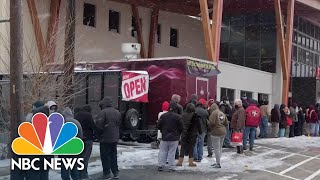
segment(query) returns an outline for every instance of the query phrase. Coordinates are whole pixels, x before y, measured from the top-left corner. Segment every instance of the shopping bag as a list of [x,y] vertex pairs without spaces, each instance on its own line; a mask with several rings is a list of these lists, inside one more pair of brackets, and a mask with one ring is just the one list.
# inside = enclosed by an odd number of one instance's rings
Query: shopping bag
[[242,145],[243,137],[243,133],[241,132],[233,132],[231,136],[231,142],[233,146],[238,146]]

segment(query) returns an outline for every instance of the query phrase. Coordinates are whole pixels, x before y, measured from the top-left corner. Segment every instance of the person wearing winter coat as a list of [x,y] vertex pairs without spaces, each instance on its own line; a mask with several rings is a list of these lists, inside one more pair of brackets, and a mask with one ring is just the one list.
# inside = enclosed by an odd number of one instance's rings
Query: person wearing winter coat
[[[245,110],[242,106],[242,101],[240,99],[236,99],[234,103],[235,103],[235,111],[232,117],[231,124],[231,128],[232,132],[242,132],[243,134],[245,126],[246,114]],[[243,152],[243,146],[237,146],[237,152],[238,154],[242,154]]]
[[204,141],[206,134],[207,126],[207,122],[209,118],[209,115],[207,110],[207,103],[204,99],[200,99],[197,106],[195,111],[198,116],[200,116],[200,118],[198,119],[200,122],[202,133],[203,134],[198,134],[197,137],[196,143],[194,147],[194,154],[193,156],[196,162],[201,162],[201,161],[203,157],[203,153]]
[[261,119],[261,112],[259,108],[257,106],[257,101],[255,100],[250,100],[250,104],[247,108],[246,111],[246,118],[245,129],[243,139],[243,149],[246,150],[247,148],[247,140],[249,136],[249,143],[250,147],[249,150],[252,151],[253,151],[255,136],[256,138],[256,130],[260,123]]
[[285,137],[285,133],[287,126],[287,117],[290,112],[286,106],[287,105],[283,104],[280,107],[280,112],[281,116],[279,125],[279,137]]
[[47,106],[49,109],[49,113],[50,115],[55,112],[58,112],[58,107],[56,103],[57,102],[52,101],[48,101],[45,106]]
[[306,118],[308,133],[309,136],[315,136],[315,130],[316,124],[318,120],[318,116],[315,110],[314,106],[310,105],[308,109],[306,111]]
[[184,158],[185,153],[187,152],[189,156],[189,166],[191,167],[195,167],[193,156],[193,151],[196,141],[198,134],[202,134],[201,123],[200,121],[201,117],[195,113],[195,105],[191,103],[188,103],[186,107],[185,111],[182,116],[183,124],[183,131],[181,137],[181,145],[179,161],[178,160],[177,166],[182,166],[182,165]]
[[31,123],[32,122],[33,112],[32,111],[37,108],[44,106],[44,102],[42,101],[36,101],[36,102],[32,104],[32,110],[30,114],[29,112],[27,116],[26,117],[26,122],[30,122]]
[[81,178],[88,178],[88,174],[87,169],[90,157],[92,152],[93,140],[95,139],[95,135],[94,134],[96,130],[96,127],[91,113],[91,109],[90,105],[84,105],[81,109],[80,107],[76,113],[76,109],[75,111],[75,119],[78,120],[81,125],[83,132],[84,151],[82,152],[84,160],[84,170],[81,171]]
[[225,114],[221,111],[219,109],[218,105],[214,103],[210,108],[210,114],[208,124],[208,133],[211,137],[211,139],[215,155],[216,161],[216,163],[212,165],[215,168],[221,168],[221,162],[220,162],[222,154],[222,149],[224,138],[227,133],[226,129],[229,123],[227,118]]
[[[213,150],[211,137],[212,136],[208,135],[208,126],[207,128],[207,139],[206,137],[207,141],[207,149],[208,153],[207,157],[211,158],[213,154]],[[209,99],[208,103],[208,107],[207,110],[209,117],[210,115],[210,108],[212,105],[213,104],[217,102],[213,99]]]
[[[73,180],[80,180],[81,178],[81,173],[76,166],[72,169],[68,169],[67,166],[66,168],[62,162],[61,169],[61,176],[62,180],[70,180],[70,175]],[[64,117],[65,122],[70,122],[74,123],[77,127],[78,128],[78,132],[77,137],[81,139],[83,139],[83,133],[81,125],[79,121],[75,119],[74,118],[72,111],[69,107],[65,107],[62,113],[62,114]],[[58,156],[61,158],[68,158],[72,157],[76,158],[79,157],[79,156]],[[81,157],[81,154],[80,156]]]
[[96,123],[96,127],[100,130],[100,153],[103,170],[103,179],[111,179],[110,173],[110,169],[116,179],[120,178],[119,177],[119,171],[117,161],[117,146],[119,139],[120,134],[119,130],[121,123],[121,113],[116,109],[112,105],[112,101],[111,97],[104,97],[104,99],[100,102],[99,107],[100,105],[101,110],[98,115]]
[[[162,106],[162,110],[163,111],[159,112],[158,117],[158,121],[163,114],[168,112],[169,108],[169,102],[165,101],[166,102],[163,102]],[[160,143],[162,136],[161,132],[159,131],[161,130],[158,130],[157,137],[157,141]]]
[[289,133],[289,137],[294,137],[295,135],[294,136],[294,131],[297,121],[298,123],[298,118],[297,116],[298,112],[298,108],[296,103],[293,103],[291,107],[290,105],[289,111],[290,111],[289,117],[292,121],[292,125],[290,126]]
[[295,136],[299,136],[303,135],[303,125],[305,122],[305,116],[303,110],[299,105],[298,107],[298,112],[297,116],[298,118],[298,122],[295,123]]
[[233,146],[231,144],[230,137],[231,139],[231,134],[229,125],[232,118],[232,107],[229,102],[228,97],[223,97],[221,103],[220,101],[219,107],[220,111],[221,111],[225,114],[227,118],[229,123],[228,122],[228,127],[226,128],[227,132],[226,137],[225,135],[223,147],[226,148],[233,148]]
[[263,101],[262,106],[261,104],[260,109],[262,116],[262,118],[259,126],[260,128],[260,136],[258,137],[263,138],[267,138],[268,136],[268,128],[269,112],[269,101]]
[[160,148],[158,161],[159,165],[158,170],[162,172],[164,167],[167,162],[168,162],[169,167],[169,171],[175,171],[175,152],[177,148],[181,134],[183,131],[184,127],[181,115],[177,114],[176,112],[178,108],[177,102],[172,100],[169,104],[169,110],[168,112],[163,114],[160,118],[157,125],[158,129],[160,130],[162,134],[162,138],[160,144]]
[[317,102],[315,109],[318,116],[318,121],[316,123],[315,132],[315,136],[319,136],[320,134],[319,135],[320,125],[320,104],[318,103]]
[[279,125],[281,117],[280,108],[278,104],[275,104],[273,109],[271,111],[271,118],[272,132],[271,137],[275,138],[279,137]]
[[181,100],[181,96],[177,94],[173,94],[171,98],[171,101],[175,101],[177,103],[178,109],[175,111],[180,115],[182,115],[183,111],[183,107],[179,104]]

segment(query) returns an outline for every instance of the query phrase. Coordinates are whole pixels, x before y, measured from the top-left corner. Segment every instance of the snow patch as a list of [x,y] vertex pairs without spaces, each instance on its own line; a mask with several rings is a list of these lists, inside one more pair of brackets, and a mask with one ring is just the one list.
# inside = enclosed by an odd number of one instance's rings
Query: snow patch
[[288,138],[285,137],[281,138],[277,138],[263,139],[259,139],[255,141],[256,143],[270,145],[274,145],[281,146],[287,148],[292,148],[305,149],[311,147],[320,147],[320,142],[319,138],[315,137],[299,136],[300,137]]
[[215,180],[228,180],[232,179],[235,180],[234,177],[239,176],[235,174],[231,174],[231,175],[220,177]]

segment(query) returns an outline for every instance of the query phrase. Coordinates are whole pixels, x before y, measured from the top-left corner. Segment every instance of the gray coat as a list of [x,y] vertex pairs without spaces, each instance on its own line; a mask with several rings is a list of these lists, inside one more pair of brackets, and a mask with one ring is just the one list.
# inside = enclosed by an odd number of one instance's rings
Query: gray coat
[[119,130],[121,123],[121,114],[119,111],[112,107],[112,99],[107,97],[105,97],[100,103],[99,105],[101,109],[102,109],[98,115],[98,118],[96,124],[97,128],[101,130],[101,134],[100,141],[102,143],[114,143],[119,141],[119,138],[120,134]]
[[65,119],[65,122],[70,122],[74,123],[77,127],[78,129],[78,133],[77,137],[81,138],[81,139],[83,138],[83,134],[82,127],[79,121],[75,119],[74,118],[72,111],[69,107],[66,107],[63,111],[62,113]]

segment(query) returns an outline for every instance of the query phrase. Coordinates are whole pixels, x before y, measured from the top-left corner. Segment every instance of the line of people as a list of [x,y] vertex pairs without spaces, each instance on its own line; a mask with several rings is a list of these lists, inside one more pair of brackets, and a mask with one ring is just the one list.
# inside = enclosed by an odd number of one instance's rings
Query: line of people
[[[53,101],[49,101],[45,103],[42,101],[37,101],[33,104],[31,112],[26,117],[26,122],[31,122],[34,114],[39,113],[43,113],[48,117],[53,113],[59,113],[63,115],[66,122],[73,122],[78,128],[78,137],[82,139],[84,143],[84,150],[79,156],[72,156],[75,158],[84,158],[84,170],[80,171],[76,168],[68,169],[62,165],[61,170],[61,180],[67,180],[74,179],[72,180],[88,179],[88,164],[92,152],[93,142],[96,138],[100,143],[100,154],[103,170],[103,175],[102,179],[111,179],[111,171],[114,179],[119,179],[119,171],[117,163],[117,144],[119,140],[119,130],[121,122],[121,115],[119,111],[112,107],[112,99],[109,97],[105,97],[99,104],[101,111],[97,114],[97,118],[94,122],[90,105],[85,105],[81,107],[76,107],[73,114],[72,110],[68,107],[62,108],[58,108],[58,105]],[[10,173],[13,179],[22,180],[49,180],[49,170],[40,169],[40,171],[32,170],[26,172],[16,170]],[[27,156],[32,159],[36,157],[42,159],[39,163],[43,164],[43,157],[47,159],[53,158],[53,156]],[[70,156],[61,156],[61,158],[70,158]],[[42,164],[38,166],[43,168]],[[13,158],[19,158],[17,156]]]

